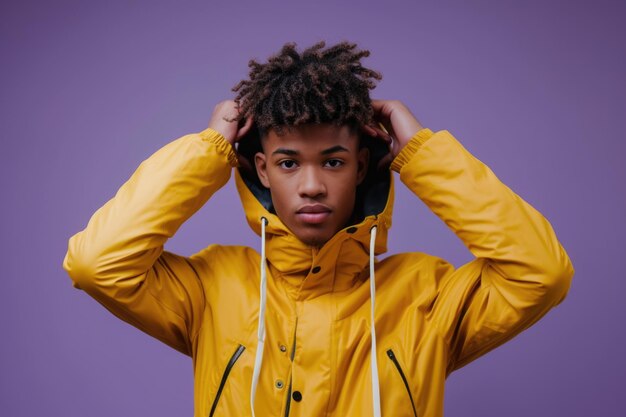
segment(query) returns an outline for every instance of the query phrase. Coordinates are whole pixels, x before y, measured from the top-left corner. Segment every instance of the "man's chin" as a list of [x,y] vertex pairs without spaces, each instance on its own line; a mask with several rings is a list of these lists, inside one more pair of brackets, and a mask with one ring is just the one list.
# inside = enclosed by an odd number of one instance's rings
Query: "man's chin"
[[320,248],[330,239],[329,237],[320,235],[307,235],[305,236],[300,236],[299,239],[306,245],[315,247]]

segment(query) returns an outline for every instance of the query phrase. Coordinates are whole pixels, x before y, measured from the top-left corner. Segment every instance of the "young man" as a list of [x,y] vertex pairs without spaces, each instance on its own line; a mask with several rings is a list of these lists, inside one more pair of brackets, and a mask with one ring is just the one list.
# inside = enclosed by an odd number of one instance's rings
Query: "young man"
[[[445,129],[435,132],[422,126],[401,101],[370,100],[371,78],[381,79],[380,74],[360,66],[359,59],[370,52],[353,50],[355,45],[344,42],[322,51],[322,41],[300,54],[288,43],[264,65],[251,61],[250,79],[235,86],[238,98],[217,104],[207,129],[178,138],[148,157],[113,197],[91,217],[86,229],[71,237],[63,265],[76,287],[84,290],[118,317],[193,358],[195,385],[195,416],[443,416],[444,381],[449,374],[524,331],[565,298],[575,270],[547,219],[500,181],[488,167],[472,155]],[[418,252],[375,258],[385,252],[393,205],[393,171],[398,172],[403,183],[455,232],[476,258],[458,269],[439,257]],[[237,186],[250,226],[261,238],[261,254],[249,247],[212,244],[188,258],[164,250],[164,243],[229,179],[233,166]]]

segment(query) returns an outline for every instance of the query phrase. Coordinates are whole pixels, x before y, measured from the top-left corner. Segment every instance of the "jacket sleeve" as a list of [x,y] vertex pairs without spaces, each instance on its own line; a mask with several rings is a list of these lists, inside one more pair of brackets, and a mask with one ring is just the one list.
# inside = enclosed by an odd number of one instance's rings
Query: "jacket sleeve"
[[164,243],[230,178],[232,167],[238,164],[233,148],[219,132],[208,128],[201,132],[185,135],[165,145],[143,161],[132,175],[119,189],[115,195],[92,215],[85,229],[70,237],[62,266],[70,277],[74,288],[82,289],[116,316],[186,355],[191,355],[191,343],[200,325],[199,321],[204,307],[203,283],[200,276],[207,265],[200,252],[188,258],[164,250]]
[[564,299],[569,289],[574,273],[574,268],[566,252],[559,242],[551,225],[540,213],[499,180],[489,167],[473,156],[446,129],[434,133],[427,127],[417,133],[394,160],[391,168],[400,173],[400,180],[429,207],[463,242],[476,258],[457,269],[443,259],[434,257],[433,267],[437,291],[429,315],[449,347],[447,375],[509,340],[533,324]]

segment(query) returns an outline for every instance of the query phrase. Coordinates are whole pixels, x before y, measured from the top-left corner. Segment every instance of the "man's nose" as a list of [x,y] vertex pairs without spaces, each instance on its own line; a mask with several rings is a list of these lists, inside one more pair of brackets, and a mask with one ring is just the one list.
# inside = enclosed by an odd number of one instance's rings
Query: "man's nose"
[[298,192],[301,197],[318,197],[326,194],[326,188],[323,179],[320,174],[314,167],[302,167],[300,173],[300,180],[298,186]]

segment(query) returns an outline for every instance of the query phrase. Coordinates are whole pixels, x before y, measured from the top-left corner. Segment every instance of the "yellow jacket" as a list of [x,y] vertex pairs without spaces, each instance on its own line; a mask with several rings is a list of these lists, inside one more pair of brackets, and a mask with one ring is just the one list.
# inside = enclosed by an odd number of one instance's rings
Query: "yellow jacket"
[[[388,169],[372,183],[363,204],[363,220],[338,232],[318,251],[304,245],[268,209],[267,194],[241,173],[234,150],[221,134],[211,128],[175,139],[144,160],[115,196],[94,213],[86,228],[70,238],[63,264],[75,287],[84,290],[116,316],[192,358],[194,370],[194,417],[252,415],[250,401],[254,402],[255,416],[378,416],[375,391],[379,393],[382,416],[431,417],[443,416],[444,384],[448,375],[528,328],[566,297],[575,269],[547,219],[502,183],[487,166],[468,152],[447,130],[434,132],[427,128],[418,131],[391,164],[403,183],[449,226],[476,258],[458,269],[443,259],[419,252],[397,254],[378,261],[374,256],[385,252],[393,205],[393,173]],[[249,247],[212,244],[188,258],[164,250],[164,244],[230,177],[233,172],[250,227],[263,238],[262,254]],[[262,218],[268,222],[262,231]]]

